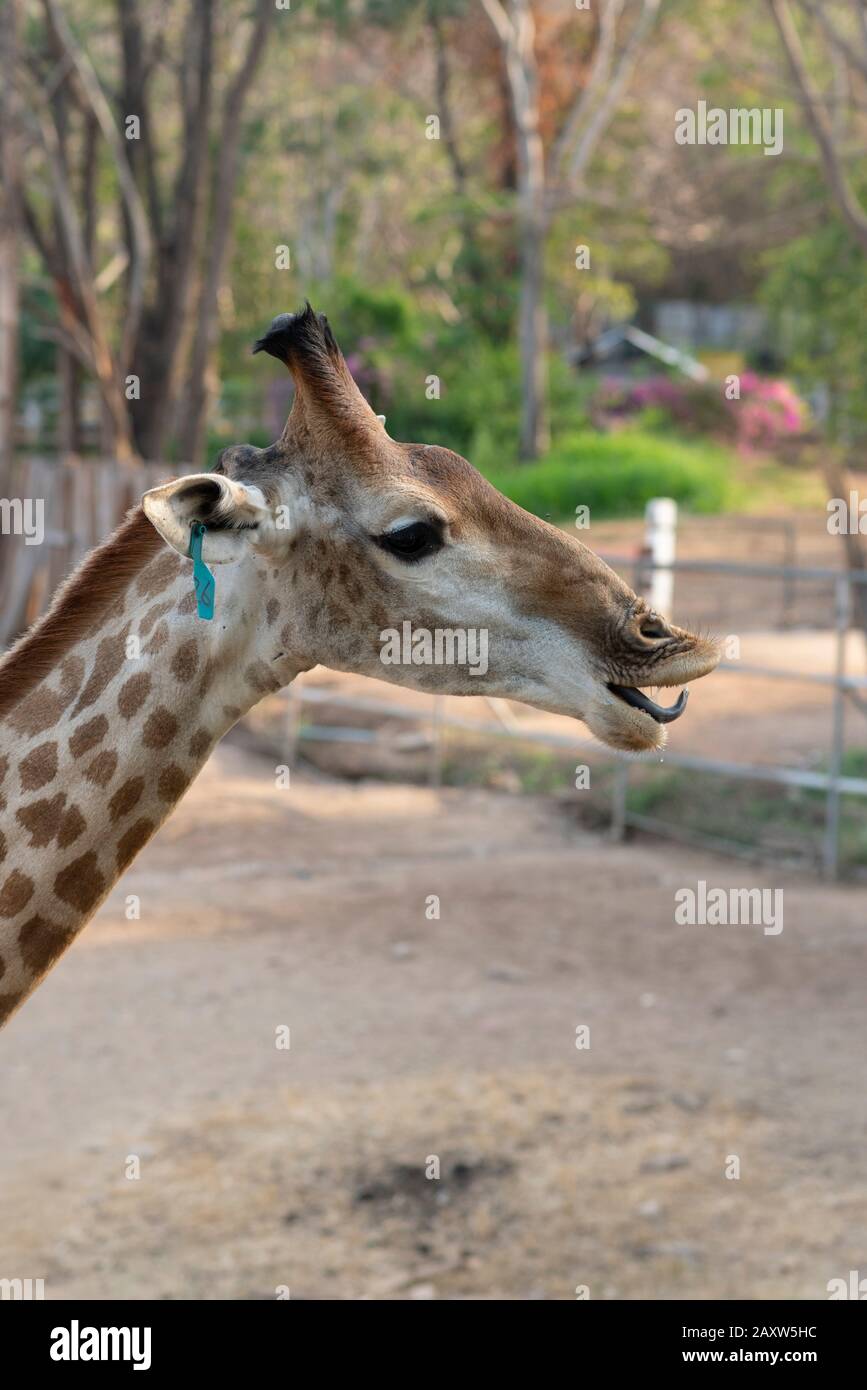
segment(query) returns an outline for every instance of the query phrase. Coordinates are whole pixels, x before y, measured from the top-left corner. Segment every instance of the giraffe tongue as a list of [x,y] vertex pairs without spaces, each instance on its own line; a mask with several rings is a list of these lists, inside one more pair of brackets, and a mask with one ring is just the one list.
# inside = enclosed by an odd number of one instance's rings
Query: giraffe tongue
[[689,691],[684,689],[673,706],[667,708],[659,705],[637,688],[609,683],[608,687],[611,691],[626,703],[647,713],[658,723],[665,723],[672,722],[680,717],[686,707]]

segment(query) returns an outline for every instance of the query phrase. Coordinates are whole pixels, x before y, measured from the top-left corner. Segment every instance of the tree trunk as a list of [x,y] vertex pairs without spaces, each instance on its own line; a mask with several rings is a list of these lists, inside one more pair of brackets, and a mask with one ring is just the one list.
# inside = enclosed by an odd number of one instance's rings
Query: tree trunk
[[550,441],[548,410],[548,316],[545,301],[544,270],[545,220],[531,211],[522,219],[521,240],[521,276],[519,322],[519,342],[522,400],[520,446],[520,458],[529,461],[535,459],[549,447]]
[[213,87],[214,0],[194,0],[186,35],[182,77],[182,99],[184,132],[183,155],[175,178],[172,223],[165,231],[159,248],[157,293],[143,314],[134,370],[141,377],[142,399],[133,406],[135,436],[142,456],[159,461],[165,456],[178,393],[186,372],[186,358],[193,341],[189,328],[196,282],[194,270],[203,239],[208,165],[208,143]]
[[534,23],[530,0],[513,0],[509,15],[498,0],[481,0],[502,42],[517,140],[520,259],[519,349],[521,361],[521,402],[520,457],[532,461],[549,446],[548,401],[548,321],[544,290],[544,256],[546,225],[546,198],[544,152],[540,128]]
[[263,57],[267,35],[274,11],[273,0],[259,0],[255,22],[243,62],[232,82],[224,104],[219,142],[220,158],[214,174],[211,204],[211,227],[199,290],[191,348],[187,390],[184,395],[183,416],[179,431],[180,458],[199,466],[203,460],[206,421],[217,379],[213,366],[219,327],[219,292],[232,243],[232,211],[239,175],[243,109],[257,69]]
[[[772,13],[795,87],[821,158],[824,175],[834,202],[855,244],[867,254],[867,214],[847,173],[838,137],[821,94],[812,77],[788,0],[766,0]],[[823,466],[830,497],[848,499],[850,490],[844,467],[829,453],[825,454]],[[851,571],[861,571],[867,568],[867,553],[859,534],[843,534],[847,567]],[[855,582],[851,585],[853,617],[867,640],[867,585]],[[863,2],[857,8],[861,22],[859,30],[864,47],[860,53],[853,47],[854,60],[862,73],[867,67],[867,24]]]
[[867,215],[847,174],[835,131],[822,98],[810,74],[796,26],[787,0],[768,0],[796,89],[821,157],[823,172],[836,204],[852,235],[863,251],[867,252]]
[[538,86],[534,45],[534,26],[529,0],[514,0],[517,45],[516,61],[521,71],[513,76],[518,153],[521,255],[521,275],[519,327],[522,385],[520,455],[523,460],[533,460],[546,451],[550,442],[548,390],[548,321],[544,281],[544,255],[546,235],[546,201],[544,152],[539,122]]
[[77,363],[72,354],[62,347],[58,345],[56,361],[59,382],[58,403],[57,448],[62,455],[80,453],[81,442],[80,419],[80,374]]

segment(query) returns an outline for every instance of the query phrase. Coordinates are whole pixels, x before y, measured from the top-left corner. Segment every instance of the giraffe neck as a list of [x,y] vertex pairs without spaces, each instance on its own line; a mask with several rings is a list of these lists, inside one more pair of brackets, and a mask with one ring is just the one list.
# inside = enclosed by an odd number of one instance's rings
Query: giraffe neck
[[[131,861],[170,813],[227,729],[259,699],[292,679],[302,665],[286,650],[287,628],[280,633],[274,601],[268,600],[266,571],[252,559],[218,568],[217,611],[211,623],[197,618],[190,562],[165,548],[149,559],[94,626],[58,656],[49,674],[0,715],[0,1025],[21,1004],[99,906]],[[99,564],[90,559],[90,584],[99,586]],[[39,631],[29,641],[38,662]],[[62,600],[51,621],[64,617]]]

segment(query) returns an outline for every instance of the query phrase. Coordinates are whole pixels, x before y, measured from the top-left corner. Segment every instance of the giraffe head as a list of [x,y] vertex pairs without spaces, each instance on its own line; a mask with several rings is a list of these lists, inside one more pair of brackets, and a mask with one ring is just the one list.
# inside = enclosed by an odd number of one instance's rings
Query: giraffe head
[[294,405],[280,441],[264,450],[241,444],[225,449],[214,472],[179,478],[144,495],[144,511],[166,541],[186,556],[194,520],[206,525],[202,558],[227,570],[246,573],[254,612],[276,607],[284,615],[271,636],[265,623],[259,655],[278,673],[288,650],[295,670],[319,664],[433,692],[507,697],[582,720],[599,739],[615,748],[636,751],[663,747],[667,724],[681,713],[686,696],[666,710],[639,691],[642,685],[678,687],[711,671],[720,657],[715,643],[672,625],[658,616],[588,547],[505,499],[465,459],[441,447],[395,442],[361,395],[325,320],[308,306],[301,314],[278,316],[257,346],[288,366],[296,386]]

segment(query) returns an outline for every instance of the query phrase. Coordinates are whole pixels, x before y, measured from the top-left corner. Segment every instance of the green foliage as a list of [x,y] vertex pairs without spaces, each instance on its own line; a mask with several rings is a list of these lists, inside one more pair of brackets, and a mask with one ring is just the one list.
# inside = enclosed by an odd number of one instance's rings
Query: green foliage
[[799,238],[768,258],[770,270],[762,295],[776,319],[779,340],[793,370],[807,389],[823,387],[829,392],[831,411],[829,426],[834,436],[850,440],[867,438],[867,395],[863,389],[867,373],[867,260],[839,219],[831,217],[810,235]]
[[[557,353],[550,357],[550,385],[553,446],[547,457],[534,465],[519,465],[516,450],[519,427],[519,365],[516,345],[510,339],[493,341],[466,319],[451,325],[419,309],[417,302],[396,287],[368,288],[350,276],[332,280],[323,299],[339,329],[341,345],[357,381],[375,409],[386,415],[388,432],[396,439],[438,444],[466,455],[500,490],[533,513],[557,519],[571,519],[578,504],[590,505],[594,517],[638,514],[650,497],[668,494],[693,511],[717,511],[740,500],[737,458],[722,446],[677,437],[669,425],[600,435],[589,428],[586,403],[596,384],[592,375],[577,375]],[[256,426],[240,382],[234,381],[222,397],[226,426],[211,436],[209,457],[225,444],[242,437],[260,445],[267,442],[266,434]]]
[[[446,324],[438,315],[421,310],[417,300],[398,288],[386,286],[373,290],[351,277],[342,277],[310,290],[312,302],[326,304],[353,375],[377,412],[386,414],[388,431],[396,438],[439,444],[498,467],[515,463],[520,413],[518,352],[512,339],[493,340],[469,318]],[[584,385],[558,355],[551,356],[551,403],[555,434],[585,426]]]
[[[574,213],[563,214],[555,220],[548,238],[545,260],[548,305],[552,323],[579,343],[588,341],[614,323],[630,320],[636,312],[637,300],[627,277],[640,276],[649,279],[660,262],[656,249],[630,225],[618,228],[616,247],[606,244],[611,232],[605,216],[597,210],[583,210],[580,226],[580,235],[576,234]],[[590,262],[585,268],[578,269],[575,262],[578,245],[588,247]]]
[[[700,825],[704,834],[754,849],[766,847],[811,867],[818,866],[825,826],[826,792],[806,788],[788,787],[708,773],[699,775],[679,769],[665,773],[638,768],[630,781],[628,808],[639,814],[652,815],[671,826],[689,830]],[[867,822],[862,798],[843,796],[841,804],[840,833],[840,857],[843,870],[862,870],[867,863]],[[854,747],[844,754],[842,775],[863,778],[867,769],[867,749]]]
[[39,284],[28,284],[25,280],[22,294],[20,324],[20,357],[19,368],[22,383],[26,383],[47,377],[54,369],[56,357],[56,346],[45,336],[44,325],[55,317],[55,306],[53,297],[46,286]]
[[686,442],[675,437],[628,430],[606,436],[586,431],[568,435],[538,464],[502,470],[480,464],[491,482],[525,509],[549,519],[564,520],[574,516],[577,505],[587,505],[595,519],[639,513],[650,498],[662,495],[672,497],[688,509],[697,512],[715,512],[740,501],[736,457],[720,446]]

